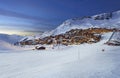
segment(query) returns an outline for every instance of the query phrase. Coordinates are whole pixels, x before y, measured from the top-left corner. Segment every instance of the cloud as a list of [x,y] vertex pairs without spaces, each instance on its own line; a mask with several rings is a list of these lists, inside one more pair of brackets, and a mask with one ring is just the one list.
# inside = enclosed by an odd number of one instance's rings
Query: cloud
[[9,23],[3,24],[5,23],[0,23],[0,28],[2,28],[10,30],[12,29],[13,30],[18,30],[22,31],[20,30],[25,31],[38,31],[36,32],[41,31],[48,31],[54,29],[55,27],[51,25],[47,24],[34,23],[30,25],[31,24],[27,25],[29,24],[21,24],[23,23],[19,24]]
[[[53,29],[55,26],[51,21],[41,18],[27,15],[25,14],[20,13],[7,10],[3,9],[0,8],[0,15],[9,17],[13,17],[17,18],[24,19],[32,21],[32,23],[31,21],[28,25],[23,23],[17,23],[19,24],[13,23],[7,23],[9,22],[4,23],[0,23],[0,26],[3,26],[4,29],[5,27],[8,28],[6,27],[11,28],[15,29],[13,28],[17,29],[22,30],[20,29],[29,30],[36,30],[36,31],[40,30],[44,31]],[[13,18],[12,20],[14,21]],[[22,21],[21,19],[20,21]],[[26,22],[28,22],[27,20]]]
[[21,13],[15,12],[8,10],[0,8],[0,15],[5,16],[18,18],[30,20],[43,24],[47,24],[52,25],[51,22],[51,20],[46,19],[38,17],[28,15]]
[[15,12],[3,9],[0,8],[0,15],[12,17],[21,18],[30,20],[41,21],[41,22],[44,21],[48,21],[42,18],[35,17],[27,15],[20,13]]

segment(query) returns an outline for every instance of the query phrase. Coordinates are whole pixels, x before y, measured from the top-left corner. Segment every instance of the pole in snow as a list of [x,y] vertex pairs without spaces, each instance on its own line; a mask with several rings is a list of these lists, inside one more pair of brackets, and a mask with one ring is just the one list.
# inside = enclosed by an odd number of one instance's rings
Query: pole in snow
[[79,46],[78,49],[78,62],[80,59],[80,55]]

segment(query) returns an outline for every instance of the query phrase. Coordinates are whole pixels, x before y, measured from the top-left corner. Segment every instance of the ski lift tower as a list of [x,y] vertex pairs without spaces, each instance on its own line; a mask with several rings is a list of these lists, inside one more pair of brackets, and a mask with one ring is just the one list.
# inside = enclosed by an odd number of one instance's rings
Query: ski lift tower
[[120,46],[120,30],[114,29],[112,34],[109,39],[105,44],[110,45],[116,46]]
[[58,45],[58,50],[60,47],[61,42],[62,43],[63,38],[61,37],[59,37],[57,47]]

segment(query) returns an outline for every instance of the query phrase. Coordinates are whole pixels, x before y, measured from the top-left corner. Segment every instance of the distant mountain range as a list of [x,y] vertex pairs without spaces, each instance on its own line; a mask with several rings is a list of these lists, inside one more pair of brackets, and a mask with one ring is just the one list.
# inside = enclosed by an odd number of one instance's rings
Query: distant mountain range
[[24,37],[17,35],[10,35],[4,34],[0,34],[0,41],[4,41],[12,44],[16,42],[22,38]]
[[22,36],[14,35],[0,34],[0,50],[13,49],[13,46],[12,45],[18,41],[23,38]]

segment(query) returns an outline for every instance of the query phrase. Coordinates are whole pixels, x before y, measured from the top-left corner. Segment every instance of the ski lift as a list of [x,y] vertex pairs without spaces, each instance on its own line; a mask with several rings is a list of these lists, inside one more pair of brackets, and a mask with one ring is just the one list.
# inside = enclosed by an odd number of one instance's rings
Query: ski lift
[[120,30],[114,30],[112,34],[109,39],[105,44],[113,46],[120,46]]

